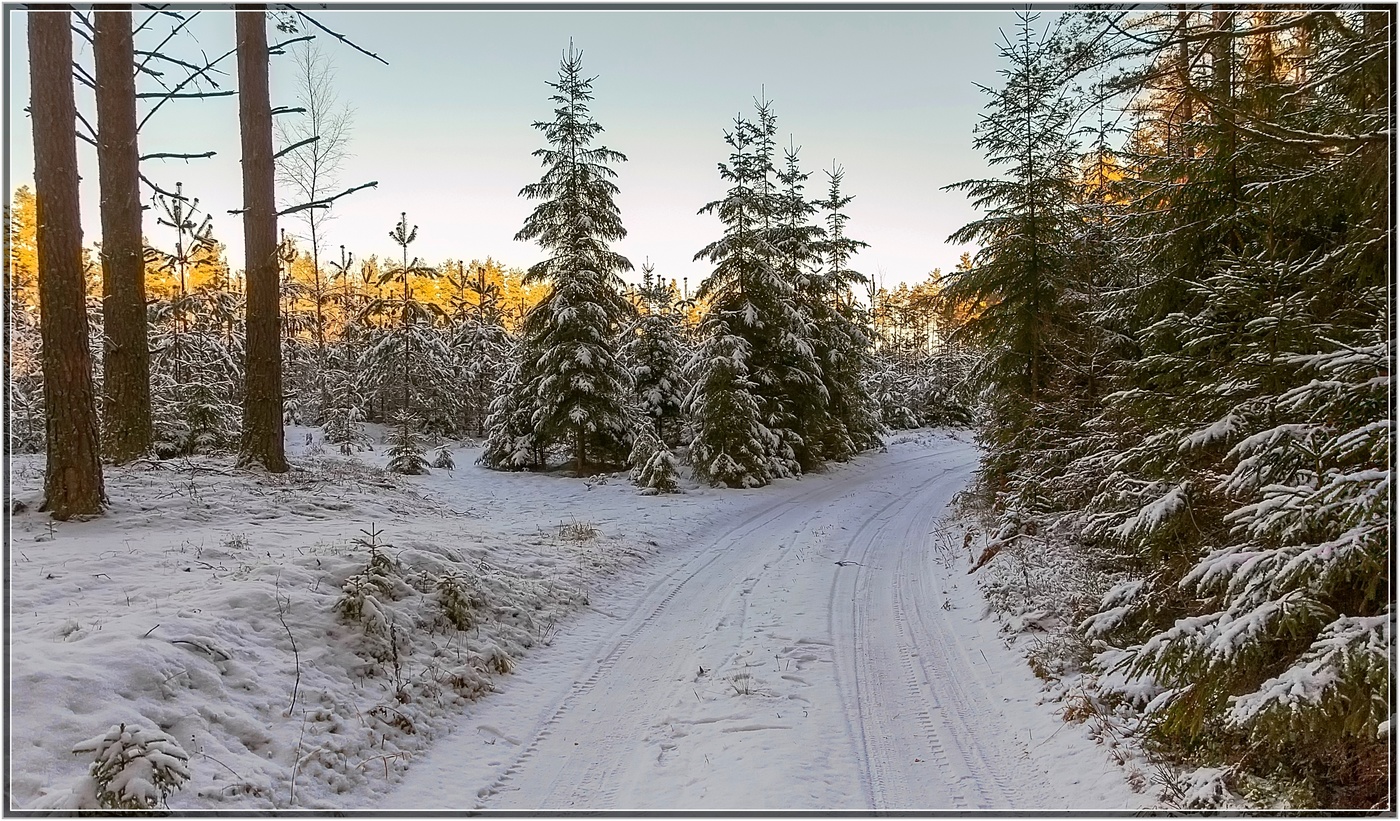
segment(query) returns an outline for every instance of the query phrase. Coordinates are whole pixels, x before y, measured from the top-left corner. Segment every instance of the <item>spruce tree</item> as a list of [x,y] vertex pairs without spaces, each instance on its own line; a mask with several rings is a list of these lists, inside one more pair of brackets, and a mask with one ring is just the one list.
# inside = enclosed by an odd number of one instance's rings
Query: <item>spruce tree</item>
[[[582,74],[582,55],[571,43],[561,62],[558,82],[552,82],[555,120],[535,123],[550,145],[534,152],[546,170],[540,181],[522,188],[521,196],[540,201],[515,237],[519,241],[536,241],[549,256],[528,268],[525,283],[548,283],[550,292],[527,314],[523,325],[519,369],[520,399],[527,404],[537,449],[561,446],[570,452],[577,475],[584,475],[590,464],[623,464],[627,454],[627,409],[632,389],[631,377],[616,354],[618,336],[634,312],[624,296],[621,274],[633,265],[608,245],[627,236],[614,198],[618,192],[613,164],[627,160],[621,153],[593,143],[604,129],[591,115],[592,79]],[[508,463],[489,460],[491,466],[508,467]]]
[[1000,48],[1006,81],[1002,89],[984,89],[991,97],[975,132],[974,146],[984,151],[989,165],[1007,167],[1009,178],[973,179],[947,186],[948,190],[966,191],[985,216],[953,233],[949,242],[981,244],[970,269],[958,272],[946,290],[946,299],[982,306],[963,326],[963,334],[990,350],[978,376],[994,390],[988,395],[990,416],[982,437],[995,447],[980,471],[985,487],[999,487],[1020,465],[1025,445],[1015,443],[1052,380],[1055,368],[1046,351],[1065,320],[1064,295],[1067,260],[1064,239],[1074,221],[1069,208],[1076,156],[1069,136],[1070,113],[1063,87],[1066,78],[1057,59],[1056,44],[1048,33],[1037,36],[1034,29],[1038,15],[1018,12],[1015,37],[1006,37]]
[[670,446],[678,444],[681,432],[682,412],[686,391],[683,367],[688,356],[682,336],[682,319],[674,291],[654,275],[654,267],[648,263],[643,265],[643,282],[637,293],[641,306],[640,316],[626,334],[623,356],[632,374],[636,398],[640,405],[642,415],[662,442]]
[[[775,171],[774,212],[769,232],[776,265],[784,280],[790,284],[797,314],[794,330],[796,344],[784,359],[782,393],[791,413],[791,428],[797,434],[789,438],[797,461],[803,471],[809,471],[834,454],[828,447],[845,437],[830,409],[831,396],[823,374],[823,363],[830,353],[830,342],[821,323],[825,316],[824,294],[819,270],[822,229],[810,221],[818,208],[805,198],[805,182],[811,175],[800,170],[797,148],[791,145],[785,152],[783,169]],[[849,450],[841,450],[841,459],[850,456]]]
[[771,253],[762,230],[765,217],[757,183],[766,171],[753,150],[757,134],[754,125],[739,115],[724,140],[733,149],[728,162],[719,164],[721,178],[732,184],[724,200],[708,203],[699,213],[716,213],[725,226],[725,237],[699,251],[695,258],[708,260],[717,266],[696,293],[709,304],[700,329],[703,341],[687,366],[692,388],[685,404],[694,428],[690,460],[698,478],[715,486],[752,487],[770,484],[774,474],[772,456],[778,444],[761,411],[751,373],[754,347],[748,338],[770,329],[760,320],[766,308],[787,288],[771,266]]
[[[798,417],[801,402],[825,401],[820,368],[811,344],[809,322],[798,304],[796,286],[784,273],[782,253],[775,244],[793,234],[783,223],[784,202],[773,164],[775,121],[770,103],[759,103],[757,125],[739,116],[725,138],[732,150],[729,162],[718,164],[721,178],[732,184],[724,199],[708,203],[699,213],[714,213],[726,227],[724,237],[699,251],[694,259],[711,261],[715,268],[696,293],[708,305],[700,330],[703,341],[687,369],[693,385],[688,401],[695,431],[691,460],[701,480],[731,486],[762,486],[776,477],[795,476],[820,462],[820,454],[811,450]],[[759,469],[755,460],[767,462]]]
[[852,257],[869,244],[847,237],[845,227],[849,219],[844,210],[855,197],[842,194],[843,169],[838,166],[827,172],[828,196],[816,204],[825,214],[825,232],[815,248],[823,267],[808,276],[799,292],[812,319],[815,345],[828,398],[827,423],[821,445],[826,458],[842,460],[879,444],[880,417],[878,408],[866,388],[867,376],[875,367],[872,351],[874,342],[867,316],[855,299],[852,289],[867,282],[866,276],[851,268]]

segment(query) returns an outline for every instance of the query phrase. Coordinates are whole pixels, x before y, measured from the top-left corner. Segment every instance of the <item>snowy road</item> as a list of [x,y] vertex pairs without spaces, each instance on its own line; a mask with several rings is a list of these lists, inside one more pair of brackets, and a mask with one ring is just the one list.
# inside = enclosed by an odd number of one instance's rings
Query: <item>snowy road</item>
[[[945,557],[932,550],[931,528],[974,469],[977,452],[967,444],[945,439],[870,457],[833,475],[815,476],[760,494],[617,586],[524,662],[499,692],[479,702],[456,731],[414,764],[381,805],[388,808],[731,809],[800,808],[1057,808],[1110,805],[1122,799],[1122,789],[1093,792],[1067,777],[1061,741],[1047,750],[1024,720],[1027,703],[1008,706],[1008,685],[1029,696],[1036,686],[1018,655],[968,625],[980,620],[964,556]],[[1102,754],[1077,737],[1096,763]]]

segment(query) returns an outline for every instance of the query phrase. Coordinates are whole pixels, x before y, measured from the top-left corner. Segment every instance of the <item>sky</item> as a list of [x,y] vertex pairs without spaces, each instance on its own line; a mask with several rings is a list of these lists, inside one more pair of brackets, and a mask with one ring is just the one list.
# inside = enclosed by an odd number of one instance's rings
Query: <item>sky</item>
[[[999,29],[1015,23],[1009,10],[789,11],[496,10],[322,10],[316,19],[387,60],[388,67],[322,34],[315,42],[335,63],[337,93],[354,111],[354,130],[339,181],[346,187],[373,180],[379,185],[337,201],[325,232],[332,257],[342,243],[358,257],[398,255],[389,233],[403,211],[420,231],[409,252],[428,262],[491,257],[524,268],[543,256],[537,245],[513,240],[534,203],[517,194],[543,170],[532,153],[546,144],[531,123],[553,117],[548,87],[572,38],[594,83],[593,114],[605,130],[599,141],[629,157],[617,167],[618,201],[628,236],[615,247],[639,267],[648,258],[661,276],[696,285],[709,271],[693,254],[722,233],[717,217],[696,212],[726,191],[716,167],[729,153],[722,137],[737,113],[752,114],[755,97],[773,100],[781,143],[799,146],[810,198],[826,193],[824,170],[838,162],[845,170],[844,192],[853,196],[848,234],[869,244],[854,266],[888,286],[922,280],[933,268],[951,269],[966,248],[946,244],[948,235],[978,216],[963,194],[940,190],[950,183],[991,173],[972,145],[972,129],[987,98],[974,84],[997,85]],[[241,206],[237,97],[170,101],[141,130],[141,152],[218,152],[211,160],[143,162],[143,171],[169,189],[179,180],[210,214],[234,268],[242,267],[242,225],[226,212]],[[24,12],[9,8],[8,190],[32,182],[32,150]],[[205,10],[181,38],[180,55],[221,54],[233,46],[232,13]],[[79,143],[85,242],[99,240],[96,158],[91,146]],[[272,103],[290,105],[297,97],[290,56],[272,58]],[[173,246],[173,235],[147,210],[145,232],[155,246]],[[160,22],[138,35],[137,48],[154,46],[170,27]],[[79,85],[78,106],[93,121],[91,90]],[[77,37],[75,60],[90,67],[91,46]],[[224,62],[223,88],[237,87],[233,57]],[[138,92],[159,90],[148,77],[138,78]],[[294,216],[280,222],[293,233],[305,230]],[[285,37],[269,26],[269,39]]]

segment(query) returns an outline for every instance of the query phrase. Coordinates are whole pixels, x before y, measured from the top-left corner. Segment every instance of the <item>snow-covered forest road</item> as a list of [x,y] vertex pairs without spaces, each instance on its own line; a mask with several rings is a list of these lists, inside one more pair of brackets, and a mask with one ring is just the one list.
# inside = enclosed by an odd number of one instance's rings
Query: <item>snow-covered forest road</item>
[[382,805],[388,808],[754,808],[1070,808],[1136,804],[1118,772],[1079,728],[1062,734],[1049,706],[1033,704],[1037,684],[1018,653],[1002,644],[967,571],[966,551],[936,534],[937,522],[976,466],[976,449],[950,438],[870,456],[854,467],[750,498],[638,571],[625,575],[521,665],[498,692],[477,703],[454,733],[417,760]]

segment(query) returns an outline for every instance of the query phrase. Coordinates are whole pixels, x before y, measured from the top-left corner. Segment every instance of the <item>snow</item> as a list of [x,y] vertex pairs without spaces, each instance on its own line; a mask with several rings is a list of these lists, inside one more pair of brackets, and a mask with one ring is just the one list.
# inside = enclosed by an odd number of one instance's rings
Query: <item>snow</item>
[[[167,798],[172,810],[496,808],[1140,808],[1147,802],[1079,725],[1063,723],[1016,649],[1006,647],[965,567],[937,560],[926,535],[976,465],[969,434],[918,431],[827,472],[751,490],[716,490],[682,479],[684,493],[642,497],[623,475],[578,480],[550,474],[492,472],[475,466],[478,447],[448,447],[458,469],[400,478],[383,472],[384,448],[346,460],[306,452],[306,429],[287,430],[293,473],[277,476],[233,470],[229,459],[201,458],[107,469],[110,512],[93,522],[52,523],[37,511],[43,467],[36,457],[12,458],[12,497],[30,508],[13,516],[9,572],[11,636],[11,808],[70,806],[92,799],[91,754],[72,751],[117,724],[170,735],[169,760],[188,756],[189,782]],[[349,621],[336,606],[358,575],[381,620]],[[447,622],[445,579],[454,579],[475,623],[463,631]],[[374,565],[368,541],[389,561]]]
[[1188,496],[1190,485],[1189,480],[1175,485],[1165,494],[1142,507],[1136,515],[1111,531],[1115,535],[1121,539],[1127,539],[1136,533],[1149,532],[1155,529],[1188,504]]

